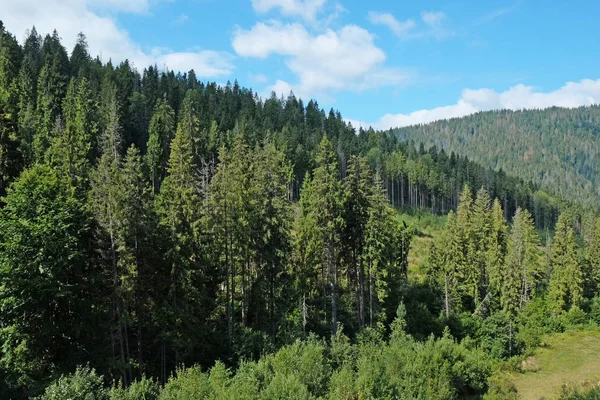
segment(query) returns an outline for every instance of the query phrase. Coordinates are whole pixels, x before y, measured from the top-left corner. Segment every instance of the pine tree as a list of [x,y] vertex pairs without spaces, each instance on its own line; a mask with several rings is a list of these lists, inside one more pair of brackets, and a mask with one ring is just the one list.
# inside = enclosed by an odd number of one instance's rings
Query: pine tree
[[492,301],[499,301],[503,279],[502,277],[504,266],[505,257],[507,252],[507,224],[504,218],[504,211],[499,200],[496,198],[492,204],[491,217],[491,223],[490,244],[486,256],[486,264],[485,269],[487,277],[488,287],[488,292],[492,298]]
[[[348,163],[347,172],[344,183],[343,217],[345,222],[342,234],[343,256],[345,265],[347,269],[346,276],[350,276],[349,289],[353,290],[358,323],[361,328],[365,323],[365,272],[362,257],[365,245],[365,231],[369,215],[369,210],[371,186],[371,173],[365,158],[352,156]],[[381,201],[378,197],[373,201]]]
[[586,256],[586,272],[585,276],[586,280],[585,285],[587,289],[589,297],[592,297],[598,293],[600,288],[600,217],[594,221],[590,234],[590,238]]
[[60,114],[63,101],[67,90],[68,82],[68,58],[64,47],[60,44],[60,40],[55,30],[52,36],[46,36],[42,49],[42,65],[37,82],[37,93],[36,110],[37,120],[36,124],[37,128],[37,133],[34,138],[33,149],[35,160],[39,162],[43,161],[46,152],[52,140],[52,132],[55,126],[56,121]]
[[150,120],[149,135],[147,146],[146,160],[150,172],[150,176],[155,192],[159,190],[161,181],[164,179],[164,175],[166,171],[166,165],[169,158],[169,146],[173,137],[175,122],[175,117],[173,109],[168,104],[165,98],[158,102],[155,112]]
[[491,201],[489,194],[483,187],[478,192],[472,207],[470,226],[471,233],[468,250],[469,251],[465,278],[476,309],[479,308],[481,302],[485,299],[488,283],[486,267],[488,252],[491,246],[492,230],[492,216],[490,207]]
[[[278,320],[293,300],[291,288],[284,286],[291,283],[287,273],[287,268],[291,246],[291,234],[292,208],[288,192],[292,174],[292,168],[289,161],[282,152],[277,150],[273,144],[266,144],[264,148],[255,150],[251,158],[254,165],[250,185],[250,201],[252,205],[251,216],[252,248],[256,264],[256,277],[254,281],[250,281],[248,285],[251,292],[248,309],[253,315],[254,326],[259,328],[263,327],[262,321],[268,318],[268,329],[275,338]],[[251,273],[248,279],[252,279]]]
[[22,153],[25,165],[29,166],[35,161],[34,147],[34,136],[36,133],[36,117],[35,112],[36,90],[35,84],[37,80],[34,68],[31,64],[29,57],[24,57],[22,65],[17,80],[18,104],[18,135],[20,152]]
[[549,268],[551,272],[548,293],[548,301],[552,309],[556,312],[561,312],[572,307],[578,306],[582,298],[583,277],[575,240],[575,235],[570,218],[567,213],[562,213],[559,218],[555,228],[555,234],[552,245],[550,264]]
[[301,256],[304,260],[313,259],[317,264],[306,265],[306,268],[320,270],[322,291],[323,298],[329,297],[330,303],[331,328],[335,335],[338,322],[338,295],[337,291],[338,279],[338,248],[340,240],[340,233],[344,223],[342,216],[342,187],[339,175],[337,161],[329,140],[327,136],[323,136],[316,158],[316,167],[311,178],[305,180],[303,192],[300,203],[300,219],[298,229],[304,231],[299,234],[303,248],[298,249],[302,253],[306,252],[312,256]]
[[70,177],[75,186],[86,185],[92,156],[92,142],[96,139],[97,129],[97,119],[96,106],[86,78],[82,78],[78,83],[71,79],[63,107],[63,112],[65,120],[65,128],[58,131],[59,134],[52,138],[52,145],[48,152],[50,163],[55,166],[63,173]]
[[89,79],[91,58],[88,51],[88,46],[85,35],[80,32],[77,36],[76,44],[72,52],[70,60],[71,71],[73,76],[80,78],[85,77]]
[[499,273],[500,287],[500,302],[503,309],[513,315],[522,309],[529,301],[542,276],[538,262],[537,248],[539,241],[531,215],[527,210],[517,208],[508,242],[508,247],[504,269]]
[[160,223],[170,234],[171,251],[167,256],[171,266],[168,302],[163,305],[164,310],[170,321],[163,329],[174,351],[176,365],[195,350],[200,338],[201,321],[206,312],[203,308],[207,293],[202,288],[203,277],[200,263],[202,255],[198,246],[198,233],[197,229],[200,217],[201,204],[198,192],[198,183],[193,154],[193,140],[188,130],[180,123],[171,144],[171,149],[168,165],[168,175],[161,186],[161,190],[156,199],[156,208]]
[[22,55],[22,50],[14,36],[5,31],[4,27],[0,24],[0,105],[8,115],[12,114],[16,117],[17,108],[16,110],[15,85],[14,79],[18,76],[18,72],[21,67]]
[[368,287],[368,305],[369,325],[373,326],[374,322],[386,322],[392,315],[400,299],[391,295],[398,291],[402,281],[407,279],[405,268],[409,245],[409,239],[400,229],[395,219],[395,212],[391,207],[380,177],[376,174],[369,194],[368,217],[365,228],[365,247],[363,255],[367,265]]
[[2,106],[0,104],[0,197],[4,195],[9,184],[13,180],[18,176],[21,166],[21,155],[18,149],[16,127],[10,114],[5,113]]

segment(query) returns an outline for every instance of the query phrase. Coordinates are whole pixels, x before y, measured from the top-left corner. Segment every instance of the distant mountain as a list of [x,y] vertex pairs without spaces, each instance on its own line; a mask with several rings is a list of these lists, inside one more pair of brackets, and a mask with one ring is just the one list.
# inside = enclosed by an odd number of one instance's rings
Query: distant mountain
[[540,110],[511,111],[507,110],[482,112],[461,118],[439,121],[427,124],[394,129],[394,133],[402,140],[423,143],[426,148],[434,146],[465,156],[476,162],[495,169],[503,169],[508,173],[537,183],[547,190],[584,203],[600,204],[600,105],[570,109],[556,107]]

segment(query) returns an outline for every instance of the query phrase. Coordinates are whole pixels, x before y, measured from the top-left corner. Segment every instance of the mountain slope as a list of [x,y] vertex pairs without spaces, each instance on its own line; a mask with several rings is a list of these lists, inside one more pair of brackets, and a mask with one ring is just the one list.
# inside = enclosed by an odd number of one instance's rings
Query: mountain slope
[[569,109],[555,107],[542,110],[532,110],[514,111],[506,110],[482,112],[462,118],[440,121],[424,125],[412,126],[394,130],[400,139],[418,143],[423,142],[426,148],[435,146],[467,156],[471,159],[488,167],[504,170],[508,173],[537,183],[555,193],[559,193],[567,198],[598,204],[600,191],[598,186],[600,171],[600,106],[592,106]]

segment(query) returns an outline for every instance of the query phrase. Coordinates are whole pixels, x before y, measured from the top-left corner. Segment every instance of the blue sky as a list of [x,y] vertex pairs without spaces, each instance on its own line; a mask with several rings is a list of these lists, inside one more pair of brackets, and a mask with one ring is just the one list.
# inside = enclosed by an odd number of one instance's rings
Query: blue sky
[[235,79],[266,97],[272,90],[286,95],[291,91],[304,98],[316,98],[322,107],[339,109],[345,117],[356,125],[372,124],[380,129],[464,115],[481,110],[500,108],[539,108],[555,105],[571,107],[600,102],[600,54],[598,50],[600,3],[593,1],[568,2],[558,1],[443,1],[273,0],[48,0],[0,0],[1,17],[10,31],[22,39],[27,28],[35,24],[39,31],[45,33],[56,27],[70,51],[79,30],[87,35],[91,52],[116,62],[129,57],[140,69],[150,63],[176,70],[194,69],[201,78],[222,83]]

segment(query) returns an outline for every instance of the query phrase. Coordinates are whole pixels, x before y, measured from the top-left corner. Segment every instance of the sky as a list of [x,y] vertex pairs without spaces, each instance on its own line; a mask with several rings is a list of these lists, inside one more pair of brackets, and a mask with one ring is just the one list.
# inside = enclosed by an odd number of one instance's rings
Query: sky
[[555,106],[572,107],[600,103],[600,52],[598,48],[600,2],[579,0],[575,2],[511,0],[506,1],[298,0],[0,0],[0,17],[7,29],[23,42],[27,30],[34,25],[39,32],[45,34],[57,29],[68,51],[72,50],[79,31],[86,35],[91,54],[116,63],[128,58],[140,70],[149,65],[185,72],[193,68],[199,78],[223,84],[237,79],[240,85],[251,88],[264,98],[272,92],[286,97],[291,91],[306,100],[313,98],[327,111],[333,107],[355,126],[384,129],[467,115],[479,111],[504,108],[517,109]]

